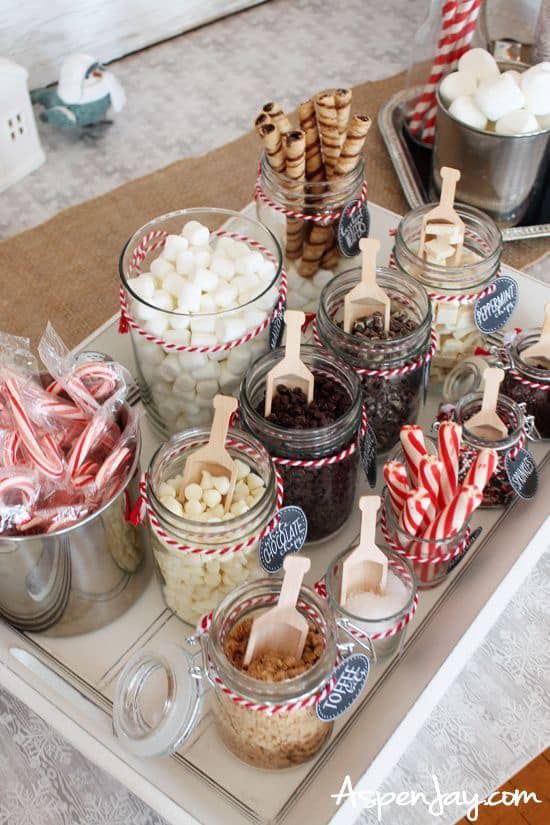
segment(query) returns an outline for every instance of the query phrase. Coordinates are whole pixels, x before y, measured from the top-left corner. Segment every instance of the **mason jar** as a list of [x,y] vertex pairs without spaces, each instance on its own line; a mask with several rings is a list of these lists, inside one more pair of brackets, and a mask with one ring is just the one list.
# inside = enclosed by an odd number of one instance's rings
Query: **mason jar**
[[315,705],[329,694],[331,679],[338,657],[360,646],[372,662],[376,660],[370,644],[357,642],[349,636],[345,644],[339,641],[337,622],[327,601],[305,586],[300,589],[297,606],[322,645],[319,657],[309,669],[298,675],[278,681],[265,681],[252,677],[232,663],[227,646],[232,630],[277,602],[281,588],[281,578],[265,578],[241,586],[231,592],[201,624],[202,634],[187,639],[188,647],[170,644],[140,651],[127,662],[118,680],[113,707],[113,723],[115,734],[124,748],[138,757],[167,755],[183,746],[197,726],[203,705],[208,701],[218,736],[232,754],[242,761],[257,768],[276,770],[302,764],[316,755],[330,737],[334,723],[320,720]]
[[545,439],[550,438],[550,368],[545,368],[541,364],[533,365],[523,358],[522,354],[526,348],[538,342],[541,334],[541,329],[522,330],[511,342],[505,350],[505,376],[502,388],[502,392],[519,404],[524,404],[526,413],[533,417],[535,427],[540,437]]
[[482,338],[474,320],[474,305],[479,295],[489,287],[498,272],[503,245],[501,233],[495,223],[480,210],[461,204],[455,204],[456,211],[465,224],[464,259],[460,266],[441,266],[428,262],[417,255],[420,239],[423,219],[436,204],[428,204],[412,210],[403,217],[399,224],[395,238],[394,255],[395,264],[403,272],[411,276],[426,287],[432,300],[434,325],[438,336],[438,348],[432,361],[432,379],[440,382],[459,360],[474,353],[477,347],[482,344]]
[[[176,211],[156,218],[138,229],[125,244],[119,263],[121,286],[121,331],[130,331],[136,363],[138,382],[145,407],[155,429],[164,438],[189,427],[209,425],[212,419],[212,398],[217,394],[236,395],[242,378],[252,360],[268,350],[270,321],[277,315],[286,294],[286,277],[282,271],[282,256],[278,242],[270,231],[256,221],[240,213],[222,209],[199,208]],[[221,242],[234,241],[231,254],[242,255],[252,252],[261,258],[255,259],[263,274],[251,275],[255,291],[244,301],[232,300],[224,310],[200,309],[193,313],[161,309],[138,293],[134,278],[147,272],[162,251],[168,236],[180,234],[185,223],[196,220],[210,231],[208,245],[194,248],[202,251],[205,267]],[[213,306],[212,294],[203,290],[200,298],[202,306]],[[155,275],[157,288],[161,281]],[[228,283],[234,286],[237,277]],[[199,285],[207,283],[203,277]]]
[[344,332],[343,326],[344,296],[360,282],[361,268],[353,268],[338,275],[323,288],[316,324],[317,335],[321,345],[344,361],[360,375],[363,387],[363,395],[369,422],[375,433],[379,453],[387,452],[398,441],[401,426],[417,422],[424,386],[427,382],[432,345],[432,313],[429,298],[424,288],[412,278],[385,268],[377,268],[377,283],[391,298],[391,311],[402,310],[416,323],[415,330],[401,337],[385,339],[370,339]]
[[195,428],[174,436],[157,450],[149,465],[146,494],[153,556],[166,605],[183,620],[192,624],[201,616],[215,607],[235,587],[262,574],[258,558],[258,536],[272,524],[282,497],[279,491],[274,466],[266,450],[258,440],[249,434],[233,430],[225,442],[232,459],[239,459],[253,468],[266,485],[264,495],[244,514],[218,522],[203,522],[180,516],[168,509],[162,502],[159,491],[161,484],[182,475],[186,461],[195,450],[208,443],[210,432],[205,429]]
[[300,351],[301,360],[315,376],[321,376],[344,388],[349,398],[349,408],[339,419],[327,425],[310,429],[292,429],[271,423],[263,415],[267,373],[285,357],[282,349],[274,350],[253,363],[243,380],[240,398],[240,415],[243,425],[264,444],[282,476],[284,487],[284,504],[300,506],[304,511],[308,522],[307,542],[322,540],[335,533],[346,521],[353,509],[359,460],[357,444],[362,415],[361,385],[357,375],[342,361],[334,355],[321,352],[317,346],[303,345]]
[[[313,313],[317,312],[320,291],[334,273],[342,269],[347,260],[338,249],[337,230],[340,213],[350,201],[366,197],[366,191],[364,162],[361,157],[352,172],[324,181],[311,181],[297,182],[271,168],[265,153],[260,160],[260,172],[255,195],[258,219],[275,235],[283,251],[285,267],[289,281],[288,308]],[[303,262],[302,257],[314,229],[317,236],[316,241],[324,241],[324,250],[317,263]],[[285,211],[296,212],[306,215],[306,219],[298,220],[285,215]],[[290,244],[287,240],[287,235],[293,239]],[[324,218],[320,223],[312,219]],[[298,235],[299,243],[293,243]]]

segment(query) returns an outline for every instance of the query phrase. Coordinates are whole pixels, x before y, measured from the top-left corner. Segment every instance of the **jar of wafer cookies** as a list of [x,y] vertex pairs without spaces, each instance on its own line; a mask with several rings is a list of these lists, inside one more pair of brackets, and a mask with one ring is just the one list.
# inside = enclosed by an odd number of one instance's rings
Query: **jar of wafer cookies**
[[289,281],[288,308],[315,313],[318,306],[320,291],[336,272],[341,271],[357,253],[342,237],[343,222],[352,214],[356,215],[354,232],[359,225],[360,236],[368,234],[368,221],[361,219],[361,210],[366,208],[366,186],[363,148],[372,119],[364,114],[351,115],[351,90],[341,89],[333,92],[325,92],[301,104],[298,111],[299,127],[294,129],[278,104],[272,102],[265,105],[255,122],[264,150],[259,166],[255,195],[258,218],[278,239],[284,252],[285,266]]

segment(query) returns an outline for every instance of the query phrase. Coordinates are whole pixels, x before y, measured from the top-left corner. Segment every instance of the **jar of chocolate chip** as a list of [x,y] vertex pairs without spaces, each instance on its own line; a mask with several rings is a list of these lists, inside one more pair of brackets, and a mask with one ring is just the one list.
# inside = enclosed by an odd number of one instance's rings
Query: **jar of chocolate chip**
[[241,386],[240,413],[242,423],[268,450],[284,481],[284,505],[295,505],[304,509],[308,522],[307,542],[312,542],[327,538],[338,530],[349,517],[354,502],[358,462],[357,440],[362,416],[361,384],[355,372],[334,355],[323,352],[316,346],[301,346],[300,357],[314,375],[314,397],[310,405],[303,391],[279,386],[274,395],[270,414],[266,419],[264,412],[267,373],[285,356],[283,349],[276,349],[252,364]]
[[317,335],[322,346],[344,360],[362,379],[364,399],[369,421],[375,433],[379,453],[385,453],[398,442],[401,425],[415,422],[419,412],[424,384],[427,384],[429,364],[433,348],[431,332],[432,313],[429,298],[424,288],[411,278],[384,268],[377,268],[377,283],[389,295],[391,303],[389,332],[385,332],[382,314],[378,312],[355,321],[351,333],[346,333],[342,327],[344,296],[360,282],[361,268],[354,268],[341,273],[326,285],[321,294],[321,300],[316,322]]
[[523,403],[528,414],[533,416],[535,427],[540,437],[545,439],[550,438],[550,363],[544,359],[529,361],[523,357],[523,352],[530,346],[538,342],[541,334],[540,329],[533,329],[524,331],[516,335],[503,354],[508,362],[505,366],[505,376],[503,384],[503,392],[518,403]]
[[447,373],[463,358],[473,354],[483,341],[474,320],[474,305],[479,295],[490,286],[499,269],[503,245],[500,231],[496,225],[487,215],[473,207],[457,204],[456,210],[465,225],[465,235],[461,265],[446,265],[428,252],[427,260],[417,256],[424,217],[435,205],[429,204],[412,210],[403,217],[397,229],[394,250],[395,263],[399,270],[413,277],[428,290],[433,304],[434,325],[439,338],[438,347],[433,359],[431,376],[433,381],[442,381]]

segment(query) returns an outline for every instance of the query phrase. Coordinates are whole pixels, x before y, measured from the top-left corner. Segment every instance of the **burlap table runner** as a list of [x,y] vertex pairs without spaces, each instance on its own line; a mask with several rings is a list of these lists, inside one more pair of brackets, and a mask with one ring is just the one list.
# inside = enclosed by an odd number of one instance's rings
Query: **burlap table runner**
[[[199,158],[178,161],[165,168],[124,185],[104,195],[64,211],[45,223],[0,243],[0,256],[3,287],[0,293],[1,329],[38,340],[49,319],[70,346],[75,345],[117,311],[118,259],[123,243],[140,226],[155,216],[181,208],[199,206],[218,206],[238,210],[251,200],[259,150],[257,135],[250,133]],[[367,142],[367,168],[370,200],[398,213],[406,211],[407,205],[378,129],[374,124]],[[375,122],[380,106],[404,85],[404,73],[381,81],[362,84],[354,89],[354,109],[368,112]],[[506,244],[504,261],[521,269],[540,257],[548,247],[548,240],[541,239]]]

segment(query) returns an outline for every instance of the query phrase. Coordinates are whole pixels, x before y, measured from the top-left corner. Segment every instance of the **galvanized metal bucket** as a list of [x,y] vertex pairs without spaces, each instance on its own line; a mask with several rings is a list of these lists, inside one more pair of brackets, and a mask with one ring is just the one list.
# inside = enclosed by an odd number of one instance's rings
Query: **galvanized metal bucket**
[[[461,170],[461,178],[457,185],[456,200],[477,207],[492,217],[501,227],[514,226],[520,223],[533,199],[543,185],[550,156],[550,129],[517,136],[500,135],[480,130],[462,123],[452,116],[441,100],[438,89],[437,94],[437,121],[432,160],[432,184],[438,196],[441,188],[440,168],[446,165]],[[498,64],[502,70],[513,68],[520,72],[529,67],[525,64],[516,62],[502,63]]]

